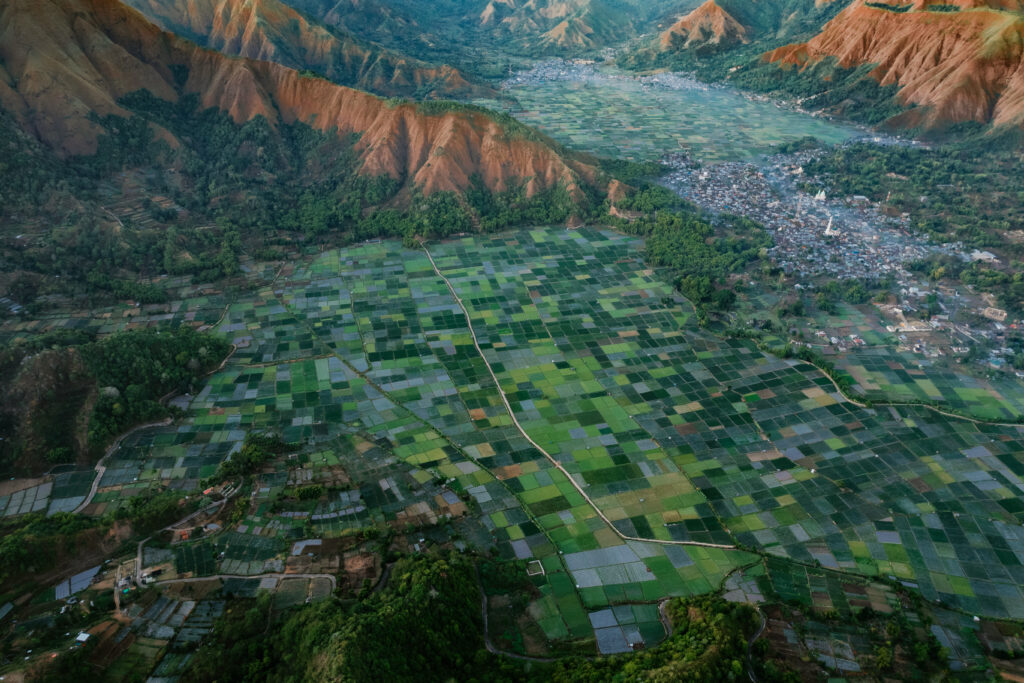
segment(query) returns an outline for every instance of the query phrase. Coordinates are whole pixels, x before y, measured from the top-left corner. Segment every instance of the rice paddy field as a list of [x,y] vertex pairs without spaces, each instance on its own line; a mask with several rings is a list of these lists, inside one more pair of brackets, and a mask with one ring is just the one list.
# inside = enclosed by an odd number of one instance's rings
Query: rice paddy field
[[[672,82],[672,87],[645,83],[633,74],[604,65],[594,73],[586,72],[578,79],[556,78],[509,87],[507,93],[519,103],[511,113],[526,124],[536,127],[563,144],[603,156],[641,161],[658,160],[668,153],[684,151],[708,162],[732,161],[748,159],[767,152],[775,145],[811,135],[827,143],[838,143],[861,133],[855,129],[786,108],[766,100],[749,97],[726,87],[710,87],[694,82]],[[501,108],[501,102],[487,102],[489,106]]]
[[[193,575],[281,573],[302,538],[330,543],[370,524],[429,525],[452,517],[451,529],[436,527],[424,534],[529,561],[539,596],[528,610],[549,640],[593,638],[602,653],[655,642],[665,635],[644,603],[718,589],[732,572],[773,557],[793,574],[774,583],[827,596],[836,610],[848,599],[839,587],[816,583],[807,571],[832,569],[857,581],[892,579],[950,607],[989,617],[1024,618],[1023,433],[1020,428],[988,426],[913,407],[861,408],[844,400],[829,380],[813,368],[763,354],[747,341],[718,339],[697,328],[691,308],[641,260],[641,242],[609,231],[551,228],[461,239],[427,246],[459,300],[435,272],[427,253],[384,242],[325,252],[293,267],[248,297],[226,303],[212,319],[238,349],[188,406],[188,417],[171,426],[134,432],[111,458],[90,512],[100,513],[156,483],[194,492],[253,430],[276,430],[302,448],[259,476],[256,507],[235,528],[175,549],[175,571]],[[324,483],[330,493],[326,500],[280,502],[283,493],[310,482]],[[215,307],[185,302],[174,315]],[[869,592],[863,599],[882,605],[889,598]],[[524,432],[514,425],[498,385]]]

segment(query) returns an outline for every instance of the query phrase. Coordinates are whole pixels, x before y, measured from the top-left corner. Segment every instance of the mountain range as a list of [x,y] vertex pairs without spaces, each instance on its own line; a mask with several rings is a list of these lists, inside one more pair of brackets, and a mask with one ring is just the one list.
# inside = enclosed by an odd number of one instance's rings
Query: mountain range
[[[793,83],[794,74],[803,81],[787,94],[815,94],[839,113],[849,112],[842,93],[858,91],[861,96],[880,101],[892,91],[895,105],[883,108],[889,127],[922,131],[939,131],[961,123],[1020,126],[1024,119],[1024,4],[1017,0],[854,0],[846,4],[838,0],[802,0],[779,0],[773,3],[757,3],[740,0],[707,0],[660,35],[655,47],[641,61],[656,63],[666,55],[687,55],[713,63],[710,69],[725,79],[738,69],[754,69],[756,76],[737,74],[734,79],[743,86],[757,85],[770,89],[784,78]],[[762,68],[772,64],[780,73]]]
[[[158,29],[135,10],[115,0],[9,0],[0,9],[0,103],[21,127],[61,156],[96,153],[103,130],[97,119],[108,116],[130,117],[120,98],[142,89],[171,104],[186,95],[196,96],[201,107],[225,111],[237,125],[262,117],[272,126],[301,122],[316,130],[358,135],[356,146],[361,174],[389,176],[428,193],[437,190],[460,190],[468,186],[471,177],[479,176],[488,188],[499,191],[518,181],[526,182],[528,193],[560,183],[574,189],[583,178],[594,180],[594,168],[563,156],[552,145],[509,120],[499,120],[485,111],[453,105],[430,110],[414,103],[394,103],[272,62],[228,57]],[[253,36],[251,41],[234,41],[235,50],[272,49],[275,43]],[[157,136],[173,147],[183,143],[166,129],[152,123]]]
[[279,0],[125,0],[127,4],[137,9],[163,29],[225,54],[278,63],[291,68],[313,70],[340,84],[388,96],[424,97],[486,97],[494,95],[494,90],[480,83],[470,83],[464,75],[450,66],[429,64],[359,39],[342,29],[326,26]]
[[894,4],[864,0],[855,0],[809,41],[785,46],[768,53],[764,59],[779,65],[804,69],[824,59],[835,59],[841,67],[871,66],[870,76],[884,86],[897,86],[899,99],[911,108],[894,123],[902,127],[932,129],[963,122],[973,122],[998,125],[1021,125],[1024,121],[1024,5],[1017,0],[915,0],[910,4]]

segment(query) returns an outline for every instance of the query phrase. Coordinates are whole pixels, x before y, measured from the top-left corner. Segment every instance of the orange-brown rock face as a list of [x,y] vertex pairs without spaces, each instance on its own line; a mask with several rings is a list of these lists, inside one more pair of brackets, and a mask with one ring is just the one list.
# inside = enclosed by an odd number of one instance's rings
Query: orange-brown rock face
[[313,69],[340,83],[386,95],[411,95],[418,91],[429,90],[440,95],[488,96],[493,93],[487,87],[470,84],[455,68],[427,64],[356,40],[351,37],[310,21],[303,15],[279,0],[125,0],[165,30],[187,37],[226,54],[275,62],[297,69]]
[[[931,127],[966,121],[1018,125],[1024,122],[1024,8],[1019,0],[941,0],[916,0],[910,11],[893,11],[869,5],[863,0],[857,1],[826,25],[821,33],[805,44],[784,46],[764,56],[768,61],[801,66],[828,57],[835,57],[842,67],[878,64],[871,74],[883,85],[899,85],[899,97],[905,103],[924,107],[906,116],[906,123]],[[931,5],[954,5],[963,8],[959,11],[929,11]]]
[[660,41],[663,51],[680,45],[687,48],[699,45],[720,45],[725,46],[748,42],[747,29],[713,0],[709,0],[683,17],[661,35]]
[[90,114],[128,116],[116,102],[123,94],[146,88],[159,98],[177,100],[172,66],[186,67],[189,75],[183,90],[197,94],[203,106],[220,108],[240,123],[262,115],[273,125],[300,121],[318,130],[357,134],[363,174],[387,174],[428,191],[465,189],[472,174],[479,174],[491,189],[500,191],[516,180],[527,180],[530,193],[560,183],[577,188],[580,177],[593,177],[595,169],[564,158],[544,143],[514,137],[485,113],[457,111],[436,115],[422,115],[414,104],[393,105],[369,94],[310,77],[270,62],[233,58],[201,48],[156,29],[138,13],[114,0],[6,0],[0,9],[0,57],[7,73],[0,73],[0,97],[5,108],[19,118],[20,123],[61,155],[95,152],[100,128],[90,120]]

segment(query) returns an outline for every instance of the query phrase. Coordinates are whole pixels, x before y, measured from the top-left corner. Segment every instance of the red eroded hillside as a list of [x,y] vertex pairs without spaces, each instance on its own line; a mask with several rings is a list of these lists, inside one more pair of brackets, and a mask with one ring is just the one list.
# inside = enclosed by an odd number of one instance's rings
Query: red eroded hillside
[[[530,193],[562,182],[571,188],[596,177],[596,169],[563,156],[542,141],[511,132],[486,112],[455,108],[426,115],[415,103],[397,104],[268,62],[226,57],[159,30],[134,10],[114,0],[8,0],[0,8],[0,102],[24,128],[62,155],[94,153],[101,129],[90,116],[130,115],[116,103],[122,95],[145,88],[161,99],[176,101],[181,92],[197,94],[203,106],[225,110],[238,124],[262,115],[272,124],[302,122],[318,130],[357,134],[362,174],[386,174],[427,191],[464,189],[472,175],[479,174],[490,189],[500,191],[514,181],[525,180]],[[184,85],[176,84],[176,74],[188,73]]]
[[[919,106],[903,115],[897,122],[907,126],[939,127],[952,123],[970,121],[996,124],[1024,124],[1024,14],[1020,0],[916,0],[911,8],[894,5],[892,10],[864,0],[857,0],[823,28],[822,32],[807,43],[784,46],[765,55],[767,61],[800,67],[833,56],[842,67],[877,64],[870,74],[883,85],[899,85],[899,96],[905,104]],[[936,5],[947,6],[943,12],[932,7]],[[948,10],[954,4],[959,11]]]
[[164,29],[230,55],[276,62],[296,69],[312,69],[342,84],[386,95],[410,95],[425,92],[446,96],[488,96],[494,93],[489,88],[469,83],[459,71],[449,66],[431,65],[358,40],[344,32],[316,23],[280,0],[126,0],[126,4],[133,6]]
[[747,29],[713,0],[708,1],[680,19],[660,36],[660,42],[662,49],[683,47],[688,48],[699,45],[718,45],[725,46],[748,42]]

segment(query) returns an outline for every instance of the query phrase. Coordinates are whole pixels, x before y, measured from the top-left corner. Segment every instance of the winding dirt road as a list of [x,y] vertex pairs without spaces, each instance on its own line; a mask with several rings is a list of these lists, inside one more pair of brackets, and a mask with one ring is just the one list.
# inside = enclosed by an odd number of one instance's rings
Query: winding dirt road
[[628,536],[617,529],[611,521],[571,475],[552,455],[531,438],[520,423],[491,365],[479,344],[477,336],[468,310],[451,283],[440,271],[427,247],[421,243],[423,249],[429,260],[436,275],[444,282],[463,313],[476,350],[486,367],[497,389],[506,410],[516,428],[524,438],[558,470],[562,473],[602,520],[623,540],[652,543],[663,545],[694,546],[730,550],[737,550],[738,546],[727,544],[719,544],[695,541],[680,541],[660,540]]
[[106,471],[105,462],[120,446],[124,439],[136,432],[144,429],[162,426],[166,426],[172,424],[172,418],[169,417],[163,420],[139,425],[131,429],[118,437],[115,441],[107,450],[103,456],[97,463],[94,469],[96,473],[90,491],[83,502],[72,511],[74,513],[80,513],[91,503],[97,492],[101,480]]

